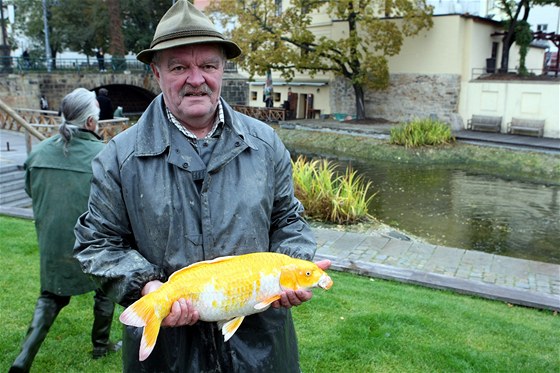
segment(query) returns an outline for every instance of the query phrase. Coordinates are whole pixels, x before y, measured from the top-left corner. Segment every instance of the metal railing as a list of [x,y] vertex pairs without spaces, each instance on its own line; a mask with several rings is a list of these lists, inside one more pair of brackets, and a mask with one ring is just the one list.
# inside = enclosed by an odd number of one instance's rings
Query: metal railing
[[[99,67],[97,59],[93,58],[57,58],[50,61],[51,73],[77,72],[84,73],[98,73],[102,72]],[[0,73],[48,72],[46,58],[33,59],[35,58],[25,59],[22,57],[0,57]],[[107,73],[123,73],[128,72],[143,73],[152,71],[149,66],[137,60],[120,58],[109,58],[105,60],[104,66]],[[225,73],[237,73],[237,64],[231,61],[226,61]]]
[[[502,73],[499,68],[487,69],[489,68],[472,68],[471,73],[471,79],[473,80],[487,76],[491,76],[497,73]],[[529,75],[534,76],[539,76],[546,75],[546,71],[542,69],[528,69]],[[518,74],[518,69],[508,69],[505,74]]]

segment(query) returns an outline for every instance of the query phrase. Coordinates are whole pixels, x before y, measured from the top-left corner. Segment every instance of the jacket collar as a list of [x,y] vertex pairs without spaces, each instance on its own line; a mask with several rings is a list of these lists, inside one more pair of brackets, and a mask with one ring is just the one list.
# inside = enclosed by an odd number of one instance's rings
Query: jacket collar
[[[137,123],[138,129],[135,147],[137,155],[142,156],[150,156],[162,154],[170,145],[170,126],[172,126],[165,113],[165,106],[162,93],[153,100]],[[232,109],[222,98],[221,100],[224,112],[225,126],[229,128],[249,147],[257,151],[257,147],[247,127],[243,122],[239,114]]]
[[86,129],[82,128],[81,128],[76,132],[75,136],[83,139],[94,140],[103,140],[101,136],[100,136],[96,133]]

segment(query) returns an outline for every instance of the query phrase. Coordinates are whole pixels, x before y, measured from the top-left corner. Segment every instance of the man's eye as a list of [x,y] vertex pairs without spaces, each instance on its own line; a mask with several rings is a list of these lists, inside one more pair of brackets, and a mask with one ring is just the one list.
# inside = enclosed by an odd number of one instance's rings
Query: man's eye
[[172,68],[171,66],[171,71],[183,71],[185,69],[184,66],[173,66]]

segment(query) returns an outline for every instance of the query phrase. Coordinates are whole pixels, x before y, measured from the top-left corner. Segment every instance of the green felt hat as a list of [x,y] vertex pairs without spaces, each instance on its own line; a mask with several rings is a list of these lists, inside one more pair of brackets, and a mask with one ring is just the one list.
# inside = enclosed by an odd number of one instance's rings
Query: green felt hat
[[223,34],[219,32],[209,18],[188,1],[184,0],[178,0],[165,14],[161,19],[156,29],[150,48],[142,51],[137,55],[137,59],[142,62],[147,64],[151,63],[154,52],[185,45],[214,43],[221,45],[224,49],[228,59],[235,58],[241,54],[241,50],[238,45],[231,41],[226,39]]

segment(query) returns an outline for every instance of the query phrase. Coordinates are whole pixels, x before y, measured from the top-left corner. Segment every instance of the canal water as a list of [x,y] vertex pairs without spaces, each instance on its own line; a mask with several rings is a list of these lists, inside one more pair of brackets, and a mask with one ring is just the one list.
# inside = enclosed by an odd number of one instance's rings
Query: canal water
[[328,158],[343,172],[349,165],[373,185],[371,192],[377,192],[369,207],[371,214],[384,223],[424,239],[429,243],[520,258],[560,264],[560,185],[545,185],[513,180],[442,166],[414,165],[380,161],[341,160]]

